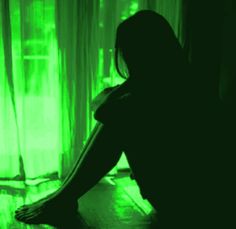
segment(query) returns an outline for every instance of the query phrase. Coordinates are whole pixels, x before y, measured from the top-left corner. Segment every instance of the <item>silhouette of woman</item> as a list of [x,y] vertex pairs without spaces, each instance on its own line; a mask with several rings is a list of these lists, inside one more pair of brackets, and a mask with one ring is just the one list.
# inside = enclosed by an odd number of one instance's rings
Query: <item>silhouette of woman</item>
[[[115,51],[116,69],[121,76],[125,77],[120,67],[120,61],[123,60],[127,66],[128,76],[124,83],[113,88],[107,89],[101,94],[106,95],[96,110],[95,118],[99,121],[84,148],[82,155],[60,189],[54,193],[34,203],[23,206],[16,211],[16,219],[28,223],[40,223],[52,220],[53,214],[65,216],[66,212],[77,212],[77,199],[83,195],[114,167],[124,150],[143,197],[149,200],[156,209],[158,214],[159,224],[165,226],[172,225],[191,225],[187,228],[193,228],[191,223],[199,221],[199,217],[204,219],[203,208],[208,210],[214,205],[215,195],[211,192],[215,187],[213,174],[217,171],[216,165],[210,162],[217,135],[214,116],[215,110],[208,106],[204,106],[199,94],[198,83],[189,72],[188,61],[171,27],[163,17],[154,11],[144,10],[137,13],[121,23],[118,27],[116,36]],[[218,155],[215,147],[214,154]],[[210,219],[210,213],[206,216]],[[96,102],[100,101],[101,95]]]

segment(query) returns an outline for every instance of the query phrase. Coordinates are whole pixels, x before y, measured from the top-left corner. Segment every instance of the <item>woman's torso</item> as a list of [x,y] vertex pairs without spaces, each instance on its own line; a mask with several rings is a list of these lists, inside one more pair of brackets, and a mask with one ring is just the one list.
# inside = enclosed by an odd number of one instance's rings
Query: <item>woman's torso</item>
[[[155,97],[155,91],[144,93],[133,92],[126,84],[120,91],[116,89],[116,94],[108,102],[109,106],[104,105],[100,112],[108,114],[104,116],[110,125],[114,125],[114,129],[120,133],[120,138],[132,170],[141,190],[143,196],[162,209],[172,209],[189,213],[192,217],[201,210],[203,214],[210,211],[213,212],[220,206],[225,208],[229,208],[228,203],[233,200],[230,194],[232,191],[232,182],[234,170],[233,157],[234,152],[232,148],[232,136],[229,132],[232,127],[227,119],[227,115],[221,103],[209,104],[205,104],[195,98],[191,99],[190,95],[186,95],[186,99],[166,97]],[[123,95],[127,95],[120,100],[113,102],[117,95]],[[111,105],[114,104],[115,108]]]

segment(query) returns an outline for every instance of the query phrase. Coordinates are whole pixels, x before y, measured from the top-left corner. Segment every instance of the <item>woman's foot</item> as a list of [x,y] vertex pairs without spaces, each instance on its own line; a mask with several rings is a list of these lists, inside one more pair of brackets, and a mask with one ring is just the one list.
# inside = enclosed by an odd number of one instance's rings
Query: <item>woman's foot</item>
[[25,223],[36,224],[57,222],[59,220],[63,220],[63,218],[74,216],[76,215],[78,207],[78,204],[76,200],[71,200],[55,197],[46,197],[31,204],[25,205],[22,206],[15,211],[15,217],[16,219]]

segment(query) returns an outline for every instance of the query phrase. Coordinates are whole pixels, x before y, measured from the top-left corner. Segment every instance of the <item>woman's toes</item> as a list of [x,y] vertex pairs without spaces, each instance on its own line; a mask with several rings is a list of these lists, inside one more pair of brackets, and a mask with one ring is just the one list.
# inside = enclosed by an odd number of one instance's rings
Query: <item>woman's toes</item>
[[16,212],[15,217],[20,219],[21,218],[25,216],[26,214],[27,216],[27,211],[21,211],[17,213]]
[[25,222],[29,222],[33,221],[36,222],[36,220],[37,220],[40,213],[38,212],[39,213],[33,212],[35,213],[30,213],[26,215],[25,215],[20,219],[23,220]]
[[28,208],[25,206],[24,208],[23,206],[19,208],[14,212],[16,213],[23,212],[27,210]]
[[15,217],[18,218],[24,213],[21,211],[19,211],[15,213]]
[[53,214],[55,217],[55,212],[58,212],[58,214],[69,212],[73,213],[77,212],[78,204],[76,201],[69,204],[68,202],[63,202],[65,201],[56,199],[58,200],[53,199],[53,200],[44,201],[40,201],[27,205],[25,205],[19,208],[15,211],[15,218],[20,221],[27,223],[41,223],[50,220],[59,220],[57,216],[57,218],[53,217]]
[[37,211],[32,212],[34,211],[24,211],[26,212],[21,212],[15,216],[17,220],[23,221],[24,222],[28,222],[32,219],[36,217],[37,217],[37,215],[41,212]]

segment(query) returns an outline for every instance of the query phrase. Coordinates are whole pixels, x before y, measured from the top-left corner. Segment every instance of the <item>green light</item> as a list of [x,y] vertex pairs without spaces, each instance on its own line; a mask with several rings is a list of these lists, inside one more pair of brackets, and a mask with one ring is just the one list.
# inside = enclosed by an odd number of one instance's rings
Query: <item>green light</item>
[[110,75],[112,76],[111,78],[110,85],[113,86],[117,85],[118,84],[122,84],[124,81],[124,79],[119,76],[116,70],[115,66],[114,57],[112,56],[111,60],[110,71]]
[[[6,65],[4,61],[10,57],[4,57],[3,40],[0,38],[0,112],[1,117],[0,124],[0,148],[0,152],[14,169],[1,168],[5,172],[0,172],[0,176],[7,174],[11,177],[18,174],[20,165],[24,169],[28,178],[57,171],[61,174],[64,166],[69,168],[76,155],[71,150],[75,130],[80,132],[79,136],[81,144],[85,141],[95,123],[90,105],[92,99],[102,90],[107,87],[123,83],[125,81],[117,73],[114,61],[114,47],[116,27],[120,22],[136,12],[144,3],[138,0],[120,1],[113,2],[101,0],[93,7],[89,8],[91,15],[89,16],[79,7],[74,7],[71,14],[63,10],[56,12],[62,5],[55,6],[59,1],[49,0],[21,1],[11,0],[10,5],[10,13],[12,36],[12,67],[17,116],[15,119],[11,98],[12,94],[10,90],[9,77],[6,73]],[[121,69],[124,75],[128,75],[127,69],[121,59]],[[90,18],[92,14],[93,21],[86,20],[79,21],[79,15]],[[15,155],[22,156],[23,166],[18,160],[12,161]],[[82,29],[81,35],[76,33],[77,27]],[[81,6],[79,1],[75,1],[75,6]],[[71,6],[65,2],[65,6],[69,10]],[[2,26],[0,26],[0,37],[2,39]],[[114,5],[115,13],[110,11]],[[49,160],[53,162],[50,164],[44,162]],[[68,28],[68,23],[75,25]],[[57,21],[58,14],[62,19]],[[2,24],[2,17],[0,17],[0,25]],[[8,146],[3,142],[10,142]],[[79,54],[76,48],[80,49]],[[77,114],[79,111],[79,119]]]
[[[11,49],[12,53],[14,92],[16,115],[16,120],[13,114],[13,105],[10,100],[11,96],[6,80],[8,76],[2,72],[1,67],[0,91],[5,93],[0,95],[0,108],[1,114],[0,125],[1,131],[5,135],[0,137],[4,142],[0,141],[0,151],[7,164],[7,167],[1,167],[0,176],[10,178],[19,175],[20,170],[25,173],[27,178],[32,178],[58,171],[59,165],[59,159],[58,154],[61,150],[60,138],[59,117],[58,112],[60,109],[58,71],[57,44],[57,40],[55,36],[55,29],[54,0],[48,0],[46,8],[42,1],[32,1],[31,4],[23,5],[25,11],[22,11],[18,1],[10,1],[10,26],[12,33],[12,45]],[[0,66],[4,66],[2,59],[4,59],[2,39],[0,39],[0,55],[1,59]],[[9,60],[9,55],[4,58]],[[0,31],[0,37],[2,38],[2,34]],[[17,160],[21,156],[22,160]]]
[[104,6],[104,0],[100,0],[100,8],[103,8]]
[[94,92],[93,96],[96,96],[99,91],[100,90],[101,90],[103,86],[102,84],[102,80],[104,76],[104,51],[101,47],[99,50],[98,66],[98,85],[95,86],[97,87],[95,87],[93,92]]
[[138,11],[139,6],[138,2],[132,2],[130,6],[130,15],[132,15]]

